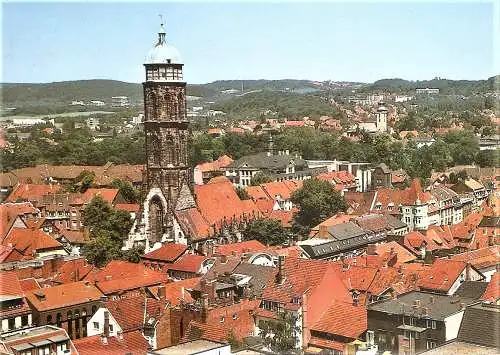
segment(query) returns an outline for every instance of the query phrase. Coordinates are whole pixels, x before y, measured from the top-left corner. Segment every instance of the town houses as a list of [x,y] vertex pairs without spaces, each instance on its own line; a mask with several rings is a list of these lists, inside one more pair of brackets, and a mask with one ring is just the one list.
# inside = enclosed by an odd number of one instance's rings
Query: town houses
[[[429,181],[409,170],[391,169],[386,163],[348,160],[305,160],[291,138],[287,143],[295,149],[276,150],[275,131],[318,127],[318,132],[343,130],[342,121],[326,116],[315,119],[286,120],[281,127],[276,120],[261,116],[267,146],[255,153],[232,157],[227,151],[208,152],[206,161],[192,165],[190,119],[183,61],[178,51],[168,43],[162,23],[155,46],[148,52],[144,65],[144,112],[145,164],[135,165],[108,163],[102,166],[37,164],[1,174],[0,233],[0,353],[11,354],[315,354],[358,355],[439,353],[439,349],[471,349],[460,353],[498,353],[498,339],[494,340],[500,311],[499,264],[498,170],[465,172],[466,176],[434,171]],[[384,95],[375,95],[362,103],[375,106],[341,138],[345,142],[355,141],[359,136],[392,138],[394,108],[383,103]],[[244,134],[240,130],[211,127],[201,133],[214,140],[222,140],[227,133]],[[257,131],[258,120],[248,119],[244,126]],[[122,96],[116,96],[117,106],[129,105]],[[408,102],[411,97],[397,95],[396,101]],[[303,197],[313,185],[318,191]],[[416,89],[435,94],[437,89]]]

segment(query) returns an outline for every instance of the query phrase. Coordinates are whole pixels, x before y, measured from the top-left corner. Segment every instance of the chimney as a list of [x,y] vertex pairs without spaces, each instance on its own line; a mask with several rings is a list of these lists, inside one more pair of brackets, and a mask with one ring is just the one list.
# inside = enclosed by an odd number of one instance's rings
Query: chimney
[[376,245],[374,244],[368,244],[367,247],[367,252],[366,250],[367,255],[377,255],[376,252]]
[[201,314],[202,322],[205,323],[207,319],[208,313],[209,303],[208,296],[205,292],[201,297],[202,304],[201,309]]
[[117,336],[118,340],[121,340],[119,341],[123,340],[123,332],[121,331],[117,331]]
[[163,285],[159,285],[158,288],[158,296],[161,302],[165,302],[166,296],[165,286]]
[[492,235],[488,236],[488,246],[494,246],[494,237],[495,236]]
[[341,260],[340,258],[342,265],[342,270],[345,271],[349,270],[349,264],[346,260],[345,257],[341,257]]
[[467,261],[466,268],[466,275],[465,280],[467,281],[471,281],[471,264],[468,262]]
[[326,238],[328,235],[328,226],[326,225],[320,225],[319,228],[318,236],[322,238]]
[[[106,338],[106,341],[109,336],[109,313],[106,309],[104,312],[104,329],[103,336],[105,340]],[[107,344],[107,341],[106,342]]]
[[460,308],[461,310],[465,310],[466,306],[466,304],[462,302],[460,304]]
[[284,262],[284,257],[283,255],[279,255],[278,258],[278,273],[276,276],[276,281],[278,284],[282,284],[284,280],[284,277],[282,269],[282,265]]
[[227,256],[225,255],[221,255],[220,258],[222,264],[228,263],[227,262]]

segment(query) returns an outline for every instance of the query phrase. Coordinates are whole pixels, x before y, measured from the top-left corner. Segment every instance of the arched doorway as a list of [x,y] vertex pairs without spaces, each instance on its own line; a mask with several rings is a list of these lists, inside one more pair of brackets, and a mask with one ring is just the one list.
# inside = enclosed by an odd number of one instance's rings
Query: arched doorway
[[149,208],[149,223],[151,235],[151,240],[155,241],[160,241],[162,237],[163,233],[163,223],[164,209],[161,201],[158,196],[154,196],[150,201]]

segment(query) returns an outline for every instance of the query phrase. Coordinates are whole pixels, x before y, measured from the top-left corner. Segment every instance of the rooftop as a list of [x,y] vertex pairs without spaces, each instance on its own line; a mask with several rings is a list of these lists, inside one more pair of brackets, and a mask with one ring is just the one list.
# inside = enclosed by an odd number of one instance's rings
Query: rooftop
[[81,281],[79,282],[69,283],[27,292],[26,297],[31,305],[38,311],[50,310],[99,300],[102,294],[94,285],[89,282]]
[[401,295],[396,299],[392,299],[375,302],[367,306],[368,311],[372,310],[390,314],[420,315],[425,314],[430,318],[436,320],[442,320],[458,312],[462,311],[462,303],[469,304],[474,301],[467,298],[463,298],[417,291],[413,291],[408,293]]
[[205,351],[214,350],[226,346],[226,344],[222,344],[220,343],[207,340],[200,339],[183,343],[173,346],[166,348],[154,350],[152,354],[170,355],[185,354],[187,355],[192,354],[197,354]]

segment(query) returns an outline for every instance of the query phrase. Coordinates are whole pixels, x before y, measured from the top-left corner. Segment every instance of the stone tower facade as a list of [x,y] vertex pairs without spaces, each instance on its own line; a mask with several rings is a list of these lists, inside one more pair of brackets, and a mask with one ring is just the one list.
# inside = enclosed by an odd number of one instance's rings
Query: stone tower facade
[[144,121],[146,157],[144,184],[144,189],[147,193],[141,209],[140,215],[136,220],[125,248],[140,244],[144,246],[146,251],[159,247],[163,242],[175,240],[173,229],[175,210],[179,208],[183,209],[195,204],[190,191],[191,175],[188,158],[189,121],[186,114],[186,83],[183,79],[183,65],[179,52],[172,46],[166,43],[166,35],[162,24],[158,37],[158,43],[148,54],[144,63],[146,78],[143,84],[144,98]]

